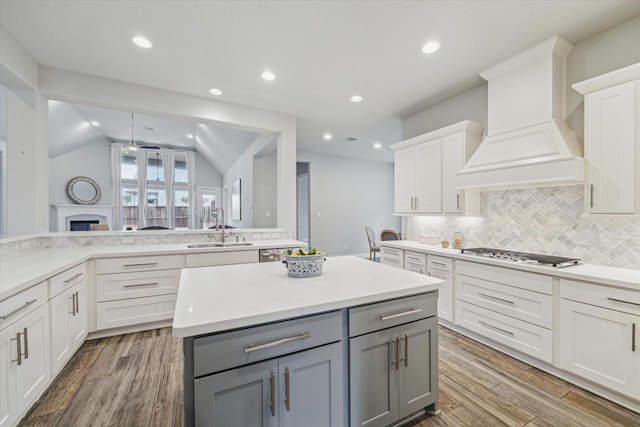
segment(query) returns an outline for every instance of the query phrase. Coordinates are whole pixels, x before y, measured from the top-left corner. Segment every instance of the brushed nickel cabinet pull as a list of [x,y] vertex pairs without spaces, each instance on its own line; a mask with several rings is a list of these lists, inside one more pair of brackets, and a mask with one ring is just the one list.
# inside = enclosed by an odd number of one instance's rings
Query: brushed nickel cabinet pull
[[460,210],[460,195],[458,192],[456,195],[456,202],[457,210]]
[[23,329],[24,345],[24,358],[27,359],[29,358],[28,339],[28,330],[26,327]]
[[636,348],[636,325],[634,322],[632,325],[632,352],[635,352]]
[[594,206],[594,186],[592,183],[590,186],[590,207],[593,208]]
[[636,303],[634,302],[617,299],[613,298],[607,297],[607,300],[620,303],[628,304],[638,306],[640,306],[640,303]]
[[159,285],[159,282],[149,282],[151,283],[133,284],[125,285],[122,287],[126,288],[130,288],[148,286],[155,286]]
[[497,297],[482,293],[478,293],[478,295],[479,295],[486,298],[491,299],[498,301],[507,303],[513,305],[515,304],[515,302]]
[[[16,333],[16,338],[15,338],[16,341],[17,359],[13,360],[10,361],[12,362],[16,362],[19,367],[22,363],[22,351],[20,338],[21,334],[20,332]],[[12,341],[15,339],[10,339]]]
[[422,310],[421,308],[417,308],[411,307],[409,310],[393,314],[384,314],[380,315],[380,320],[384,321],[404,316],[421,312]]
[[81,272],[79,273],[78,273],[69,279],[64,281],[65,284],[67,284],[82,276],[84,274]]
[[151,266],[158,265],[158,262],[153,262],[151,263],[144,263],[126,264],[122,266],[124,267],[134,267]]
[[248,353],[268,348],[308,338],[312,336],[310,332],[306,332],[295,336],[281,339],[263,344],[257,345],[250,345],[246,348],[244,350],[245,353]]
[[397,371],[399,368],[400,353],[399,348],[400,348],[399,343],[399,339],[401,338],[395,338],[394,337],[393,342],[395,346],[395,358],[396,359],[392,360],[393,365],[394,363]]
[[509,335],[513,337],[514,333],[510,331],[497,327],[482,321],[478,321],[478,323],[482,325],[499,331]]
[[270,384],[271,388],[270,393],[270,398],[271,416],[275,418],[276,412],[276,386],[275,381],[276,377],[274,372],[271,372],[270,379]]
[[446,264],[441,262],[431,261],[432,264],[437,265],[444,267],[446,267]]
[[72,302],[72,312],[69,314],[72,314],[74,316],[76,315],[75,308],[75,293],[73,293],[71,298]]
[[290,372],[288,368],[286,368],[285,371],[285,399],[286,411],[290,411],[291,402],[290,385]]
[[409,341],[408,336],[406,333],[404,336],[404,357],[405,367],[408,367],[409,365],[408,361],[409,349]]
[[0,320],[5,320],[11,317],[30,305],[31,305],[37,301],[37,299],[32,299],[34,300],[27,301],[24,305],[9,313],[3,316],[0,316]]
[[76,303],[75,310],[76,314],[79,313],[79,291],[76,291],[75,294],[75,305]]
[[414,198],[412,195],[411,200],[411,209],[410,209],[411,211],[415,210],[414,205],[415,207],[414,202]]
[[418,198],[416,195],[415,200],[415,210],[418,211],[419,209],[419,205]]

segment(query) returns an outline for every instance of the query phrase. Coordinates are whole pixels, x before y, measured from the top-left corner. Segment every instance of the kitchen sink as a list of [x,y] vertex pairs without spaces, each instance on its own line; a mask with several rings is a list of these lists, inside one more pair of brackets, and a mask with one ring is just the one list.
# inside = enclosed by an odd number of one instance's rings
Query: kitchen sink
[[212,243],[189,244],[186,248],[209,248],[230,247],[247,246],[251,246],[254,244],[251,242],[210,242]]

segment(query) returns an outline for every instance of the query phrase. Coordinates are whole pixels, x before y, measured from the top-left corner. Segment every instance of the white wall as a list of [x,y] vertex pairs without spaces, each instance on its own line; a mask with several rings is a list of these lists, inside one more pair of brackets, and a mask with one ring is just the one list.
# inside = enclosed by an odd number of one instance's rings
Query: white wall
[[369,225],[378,234],[384,228],[400,231],[400,218],[392,215],[394,203],[394,189],[393,164],[386,163],[342,158],[303,151],[298,151],[297,162],[310,162],[310,244],[329,255],[360,254],[368,254],[369,248],[364,228]]
[[196,152],[195,159],[195,187],[217,187],[222,190],[223,181],[222,178],[222,174],[209,163],[200,153]]
[[253,182],[253,226],[256,228],[273,228],[277,226],[277,153],[274,151],[268,155],[254,157],[254,165],[253,169],[254,173]]

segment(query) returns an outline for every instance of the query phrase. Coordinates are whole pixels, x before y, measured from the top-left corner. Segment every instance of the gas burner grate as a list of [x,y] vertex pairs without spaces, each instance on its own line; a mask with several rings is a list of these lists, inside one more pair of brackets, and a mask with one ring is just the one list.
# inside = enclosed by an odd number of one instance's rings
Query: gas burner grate
[[540,265],[551,266],[559,268],[578,264],[580,259],[562,257],[549,255],[528,253],[481,247],[482,248],[474,248],[462,249],[461,252],[473,255],[489,258],[529,264],[534,265]]

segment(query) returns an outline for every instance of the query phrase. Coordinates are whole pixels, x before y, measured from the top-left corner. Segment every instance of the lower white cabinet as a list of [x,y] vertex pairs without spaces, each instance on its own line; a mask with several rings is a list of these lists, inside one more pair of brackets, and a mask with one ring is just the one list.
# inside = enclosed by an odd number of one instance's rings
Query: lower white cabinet
[[587,283],[581,283],[568,280],[561,280],[560,320],[559,325],[559,366],[563,369],[640,401],[640,292],[614,289]]
[[255,263],[259,262],[259,250],[250,250],[248,251],[211,252],[209,253],[187,254],[185,258],[185,264],[186,268],[209,266],[225,265],[251,263]]
[[0,426],[12,426],[34,401],[38,399],[48,384],[50,379],[49,340],[49,318],[47,304],[42,305],[0,330],[0,383],[3,387],[0,391]]
[[444,280],[443,286],[439,289],[438,300],[438,318],[451,322],[453,322],[454,310],[454,305],[453,301],[454,297],[453,292],[453,259],[430,255],[429,254],[427,266],[427,275]]
[[404,250],[400,249],[386,247],[382,246],[380,250],[380,263],[393,266],[400,268],[404,268]]
[[342,349],[341,343],[336,343],[309,350],[234,369],[195,380],[195,426],[276,426],[289,427],[304,426],[342,426],[344,415]]
[[87,316],[87,295],[86,280],[82,281],[61,293],[49,301],[49,305],[51,326],[51,369],[52,375],[56,375],[71,357],[74,353],[82,344],[87,334],[88,317]]

